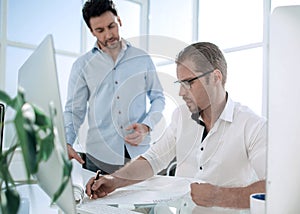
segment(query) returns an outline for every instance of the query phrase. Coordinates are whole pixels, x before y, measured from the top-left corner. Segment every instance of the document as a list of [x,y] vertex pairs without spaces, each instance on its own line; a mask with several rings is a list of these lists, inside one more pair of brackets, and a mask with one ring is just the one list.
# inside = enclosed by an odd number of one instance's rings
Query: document
[[[92,200],[95,203],[102,204],[115,205],[126,204],[131,205],[156,204],[160,202],[166,202],[170,201],[175,200],[187,194],[189,194],[190,190],[190,185],[191,181],[187,178],[181,178],[170,176],[156,176],[151,178],[140,183],[125,187],[117,189],[117,190],[100,199]],[[92,201],[88,197],[84,197],[83,203],[87,203]]]

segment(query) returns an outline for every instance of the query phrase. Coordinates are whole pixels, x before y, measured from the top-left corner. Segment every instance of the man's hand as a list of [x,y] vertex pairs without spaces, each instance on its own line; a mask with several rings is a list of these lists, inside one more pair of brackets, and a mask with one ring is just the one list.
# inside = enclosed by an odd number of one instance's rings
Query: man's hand
[[68,156],[70,160],[74,158],[75,159],[81,164],[84,164],[84,161],[80,156],[73,148],[70,144],[67,144],[67,146]]
[[148,126],[144,124],[134,123],[126,128],[127,131],[133,130],[133,133],[128,134],[124,139],[127,143],[133,146],[137,146],[138,145],[143,141],[145,137],[149,132],[149,128]]
[[86,185],[86,194],[91,198],[89,199],[94,199],[101,198],[114,191],[117,187],[115,184],[115,177],[114,177],[110,175],[103,175],[105,176],[100,176],[96,181],[96,177],[91,177]]
[[219,203],[216,201],[217,199],[216,195],[217,197],[219,187],[206,183],[192,183],[190,187],[191,187],[191,196],[193,201],[199,206],[210,207],[215,206]]

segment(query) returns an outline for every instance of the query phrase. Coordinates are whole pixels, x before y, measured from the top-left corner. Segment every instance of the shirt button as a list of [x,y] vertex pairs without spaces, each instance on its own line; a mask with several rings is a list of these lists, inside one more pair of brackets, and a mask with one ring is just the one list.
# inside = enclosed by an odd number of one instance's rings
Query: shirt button
[[115,84],[118,84],[118,81],[115,81]]
[[123,126],[120,126],[121,129],[123,129]]
[[117,112],[120,114],[121,114],[121,111]]
[[118,97],[117,95],[117,99],[120,99],[119,95]]
[[204,149],[202,146],[200,150],[203,151]]
[[202,170],[203,169],[201,165],[199,169]]

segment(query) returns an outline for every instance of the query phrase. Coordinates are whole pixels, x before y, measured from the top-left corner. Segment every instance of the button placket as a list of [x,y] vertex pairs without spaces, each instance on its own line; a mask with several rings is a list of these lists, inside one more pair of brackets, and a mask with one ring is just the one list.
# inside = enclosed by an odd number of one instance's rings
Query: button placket
[[201,171],[205,170],[204,169],[203,167],[205,163],[205,160],[202,158],[204,158],[204,154],[206,146],[207,139],[209,136],[209,134],[207,134],[207,135],[202,142],[202,139],[200,142],[199,154],[200,153],[199,169]]

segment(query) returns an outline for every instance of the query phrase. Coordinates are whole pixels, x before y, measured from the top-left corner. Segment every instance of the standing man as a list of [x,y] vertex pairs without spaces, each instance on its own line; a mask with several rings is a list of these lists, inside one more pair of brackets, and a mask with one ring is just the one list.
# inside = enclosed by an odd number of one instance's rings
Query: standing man
[[86,193],[93,198],[103,197],[117,188],[136,183],[146,179],[168,166],[169,162],[176,156],[177,161],[176,176],[195,178],[200,182],[191,183],[191,198],[197,205],[207,207],[249,208],[249,197],[251,193],[260,192],[265,192],[267,135],[266,120],[253,113],[249,108],[233,101],[225,89],[227,73],[227,63],[221,51],[216,45],[206,42],[199,42],[186,47],[177,57],[177,73],[178,81],[181,85],[179,94],[186,103],[175,111],[170,125],[162,137],[145,153],[139,157],[111,175],[102,176],[97,180],[91,178],[86,186]]
[[[83,122],[87,111],[89,125],[86,142],[86,165],[87,169],[95,171],[100,169],[102,174],[111,173],[125,164],[126,160],[133,158],[143,153],[149,148],[150,138],[149,133],[156,123],[161,119],[165,101],[162,88],[157,75],[155,67],[149,55],[140,49],[134,47],[119,36],[119,29],[122,25],[121,20],[117,13],[114,3],[110,0],[87,0],[84,5],[82,11],[84,19],[92,34],[97,40],[93,49],[77,59],[73,65],[69,80],[67,101],[65,107],[64,115],[69,157],[74,158],[83,164],[83,161],[72,147],[77,135],[79,129]],[[149,98],[150,104],[149,110],[146,109],[147,97]]]

